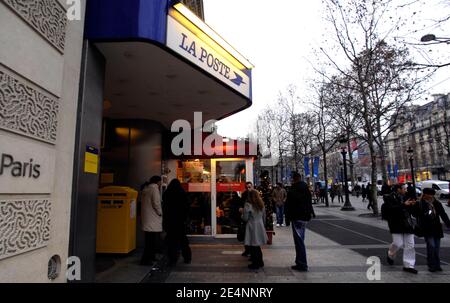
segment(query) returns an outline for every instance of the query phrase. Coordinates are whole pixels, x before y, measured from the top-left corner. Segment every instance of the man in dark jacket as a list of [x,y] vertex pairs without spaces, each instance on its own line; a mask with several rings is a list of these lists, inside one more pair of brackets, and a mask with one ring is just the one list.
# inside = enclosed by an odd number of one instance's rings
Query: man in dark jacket
[[189,198],[178,179],[173,179],[169,184],[163,196],[163,227],[167,234],[166,237],[168,248],[169,266],[174,266],[177,262],[179,248],[180,250],[186,264],[191,263],[192,253],[189,245],[189,241],[186,234],[186,226],[190,208],[190,203]]
[[415,255],[414,230],[411,224],[411,216],[412,208],[416,201],[412,200],[405,200],[406,188],[405,184],[396,184],[393,188],[393,193],[384,196],[384,205],[382,207],[383,217],[387,219],[390,232],[392,234],[393,240],[387,254],[387,261],[389,265],[393,265],[395,257],[398,251],[403,247],[403,270],[407,272],[417,274],[417,270],[415,268]]
[[312,198],[311,193],[306,183],[301,180],[301,176],[296,171],[293,175],[293,183],[288,193],[285,208],[286,216],[292,224],[293,234],[296,251],[295,265],[290,268],[300,271],[308,271],[307,259],[306,254],[306,249],[304,241],[305,237],[305,229],[306,225],[315,215],[312,203]]
[[440,264],[439,249],[440,251],[440,242],[444,235],[440,218],[442,219],[448,228],[450,228],[450,220],[441,203],[434,198],[436,191],[430,188],[425,188],[422,197],[418,204],[414,208],[422,232],[424,236],[427,247],[427,259],[428,267],[430,272],[442,271]]

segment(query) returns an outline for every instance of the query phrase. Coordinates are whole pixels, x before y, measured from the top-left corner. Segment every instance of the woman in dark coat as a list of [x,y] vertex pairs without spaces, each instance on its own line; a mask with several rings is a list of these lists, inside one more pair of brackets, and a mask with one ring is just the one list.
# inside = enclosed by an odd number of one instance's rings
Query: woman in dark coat
[[186,233],[186,225],[190,206],[188,196],[178,179],[173,179],[168,186],[163,196],[163,227],[167,234],[166,238],[168,249],[169,265],[175,265],[178,259],[178,253],[180,248],[185,263],[189,264],[191,261],[191,251]]
[[415,213],[427,246],[427,261],[430,272],[441,271],[439,252],[440,250],[440,242],[444,235],[440,218],[442,219],[448,228],[450,228],[450,220],[441,203],[434,198],[435,192],[432,188],[426,188],[423,192],[422,198],[415,206]]

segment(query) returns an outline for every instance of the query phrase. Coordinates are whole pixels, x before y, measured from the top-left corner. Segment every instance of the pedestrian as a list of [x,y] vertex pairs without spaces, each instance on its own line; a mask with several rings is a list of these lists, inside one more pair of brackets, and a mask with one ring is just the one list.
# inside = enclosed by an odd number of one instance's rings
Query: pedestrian
[[325,186],[323,186],[319,183],[320,188],[319,191],[321,202],[322,203],[324,203],[325,205],[326,201],[326,193]]
[[[247,203],[249,191],[254,190],[252,182],[246,182],[246,190],[242,193],[241,202],[241,207],[239,208],[244,208],[245,204],[246,201]],[[250,257],[251,251],[250,252],[250,247],[246,245],[244,245],[244,251],[241,255],[245,257]],[[242,221],[243,226],[241,226],[244,232],[244,238],[245,240],[246,222],[241,219]]]
[[367,195],[366,188],[364,184],[361,186],[361,187],[362,202],[365,202]]
[[407,198],[412,199],[416,199],[417,197],[416,192],[413,186],[412,187],[412,183],[408,183],[407,188],[407,192],[406,194]]
[[281,183],[277,183],[275,188],[272,191],[272,200],[275,205],[277,221],[276,227],[285,226],[284,222],[284,207],[287,196],[286,190],[283,188],[283,184]]
[[299,173],[294,172],[292,185],[288,193],[285,208],[286,206],[286,217],[292,222],[293,235],[296,252],[295,265],[290,268],[300,271],[308,271],[308,267],[307,260],[305,242],[304,244],[305,236],[305,231],[306,225],[315,215],[312,203],[312,198],[311,193],[306,183],[302,181]]
[[387,195],[389,195],[392,191],[391,192],[391,187],[386,183],[388,182],[383,182],[382,188],[381,191],[382,196]]
[[191,263],[192,255],[189,245],[189,241],[186,234],[188,216],[190,207],[188,196],[178,179],[173,179],[169,184],[163,196],[163,206],[164,216],[163,220],[164,230],[167,232],[166,239],[168,250],[169,266],[173,266],[177,263],[179,251],[181,248],[181,253],[186,264]]
[[358,199],[361,191],[361,187],[357,182],[354,188],[354,191],[356,195],[356,196]]
[[415,274],[419,273],[415,268],[414,227],[412,224],[411,216],[414,211],[413,205],[417,202],[414,200],[406,200],[406,186],[403,184],[396,184],[393,189],[392,193],[384,196],[384,202],[382,206],[382,217],[388,221],[389,230],[392,235],[393,241],[389,248],[386,258],[389,265],[393,265],[395,257],[398,251],[403,247],[403,271]]
[[450,220],[441,203],[435,199],[435,190],[431,188],[425,188],[422,195],[421,199],[415,207],[418,222],[426,242],[427,248],[427,258],[428,270],[431,272],[442,271],[440,260],[440,244],[441,240],[444,236],[442,225],[440,220],[441,218],[448,228],[450,228]]
[[336,185],[334,182],[331,186],[330,191],[331,202],[334,203],[334,199],[336,195]]
[[343,187],[341,183],[339,183],[337,187],[337,193],[338,199],[338,203],[344,203],[343,194]]
[[141,219],[142,223],[141,227],[145,234],[145,245],[140,264],[143,265],[152,265],[156,260],[156,253],[161,237],[161,232],[163,231],[162,222],[162,209],[160,192],[161,182],[161,177],[157,176],[154,176],[142,186]]
[[367,210],[368,208],[368,210],[373,209],[373,201],[371,183],[368,183],[366,189],[366,195],[368,202]]
[[251,189],[248,193],[248,197],[243,209],[241,209],[242,215],[242,219],[247,222],[244,242],[250,249],[251,264],[247,265],[249,269],[257,269],[264,267],[263,256],[261,246],[266,244],[268,239],[265,227],[265,223],[266,217],[264,203],[258,191]]

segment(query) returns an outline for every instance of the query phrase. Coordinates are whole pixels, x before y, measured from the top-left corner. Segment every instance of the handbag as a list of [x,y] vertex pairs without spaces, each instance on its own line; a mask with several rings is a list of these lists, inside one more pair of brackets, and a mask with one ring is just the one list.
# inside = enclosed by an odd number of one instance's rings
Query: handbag
[[424,234],[423,229],[419,222],[418,218],[416,218],[412,216],[410,216],[408,220],[411,227],[412,227],[414,235],[418,237],[424,237]]
[[[408,213],[408,222],[411,227],[412,227],[414,235],[418,237],[424,237],[424,233],[423,228],[419,219],[420,215],[419,215],[416,217],[415,217]],[[423,211],[421,202],[419,202],[419,213],[421,213]]]

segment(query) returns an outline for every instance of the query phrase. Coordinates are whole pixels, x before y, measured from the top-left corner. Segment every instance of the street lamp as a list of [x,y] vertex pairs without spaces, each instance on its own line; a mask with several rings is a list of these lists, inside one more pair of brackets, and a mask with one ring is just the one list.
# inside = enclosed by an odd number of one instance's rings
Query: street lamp
[[409,156],[410,165],[411,171],[411,175],[414,192],[414,197],[416,197],[416,193],[415,176],[414,167],[413,163],[414,157],[414,151],[410,146],[407,151],[407,153]]
[[437,37],[433,34],[428,34],[421,37],[421,42],[429,42],[436,41],[436,43],[445,43],[449,44],[450,42],[450,38],[441,37]]
[[343,159],[344,178],[345,186],[344,191],[345,189],[345,201],[344,206],[340,209],[343,211],[353,211],[355,210],[353,206],[351,205],[349,197],[348,185],[347,174],[346,155],[347,153],[346,149],[347,147],[347,140],[345,136],[342,136],[339,140],[340,145],[341,143],[341,152]]

